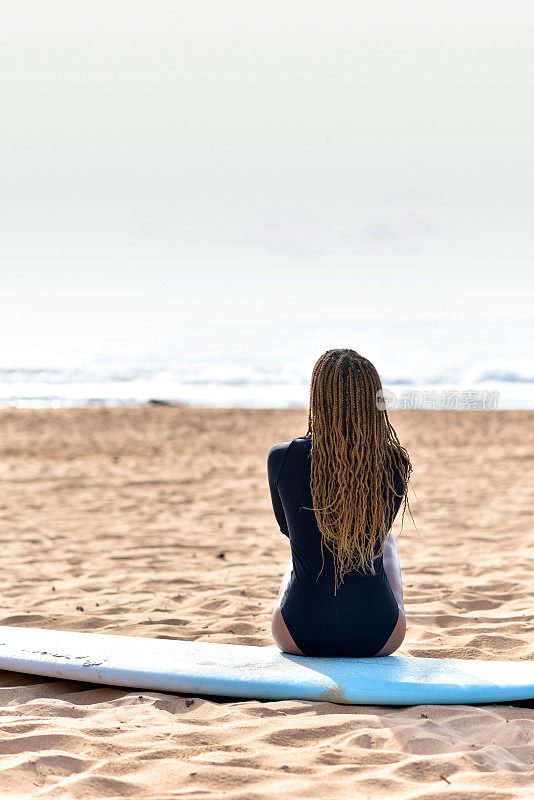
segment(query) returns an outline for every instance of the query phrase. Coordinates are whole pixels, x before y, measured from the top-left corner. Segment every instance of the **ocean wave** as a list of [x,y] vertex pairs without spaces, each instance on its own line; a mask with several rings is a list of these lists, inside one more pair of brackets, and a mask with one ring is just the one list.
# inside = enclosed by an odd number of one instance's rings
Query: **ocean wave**
[[487,370],[482,373],[478,379],[478,382],[488,382],[511,383],[534,383],[534,375],[525,375],[514,371],[499,369],[494,370]]
[[[273,407],[280,408],[307,405],[313,355],[304,338],[293,337],[286,353],[280,343],[256,348],[251,344],[222,346],[215,353],[198,342],[190,352],[175,351],[164,356],[131,355],[84,358],[72,355],[53,364],[46,355],[40,363],[34,358],[23,363],[14,362],[0,366],[0,405],[26,407],[69,407],[75,405],[116,405],[142,403],[155,399],[211,406]],[[384,387],[398,395],[411,389],[444,390],[498,390],[500,394],[499,406],[523,408],[534,406],[534,378],[526,348],[513,351],[502,347],[491,352],[480,348],[469,350],[463,338],[459,345],[442,352],[422,341],[415,347],[404,341],[395,349],[389,344],[375,362],[382,376]]]
[[[260,386],[296,384],[303,385],[308,384],[309,376],[300,370],[293,371],[286,369],[279,371],[255,368],[251,365],[240,374],[233,365],[224,366],[219,364],[214,372],[207,368],[203,370],[157,369],[140,368],[127,370],[123,372],[90,369],[86,370],[71,370],[32,368],[18,368],[0,369],[0,383],[8,386],[26,384],[66,385],[103,384],[127,384],[141,381],[166,382],[175,382],[182,385],[215,386]],[[518,371],[496,368],[479,371],[458,369],[453,375],[449,370],[442,375],[416,374],[412,377],[390,375],[386,371],[382,377],[384,385],[395,386],[412,386],[424,383],[430,385],[446,385],[469,382],[474,383],[534,383],[534,375]]]

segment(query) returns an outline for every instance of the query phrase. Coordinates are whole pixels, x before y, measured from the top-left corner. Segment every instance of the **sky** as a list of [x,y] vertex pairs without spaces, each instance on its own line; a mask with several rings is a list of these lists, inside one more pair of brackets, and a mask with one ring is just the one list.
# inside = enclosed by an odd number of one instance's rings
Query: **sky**
[[375,2],[226,0],[73,2],[0,0],[0,59],[2,124],[0,128],[0,356],[37,347],[66,347],[74,340],[111,348],[122,342],[160,341],[231,322],[249,330],[287,325],[293,320],[324,325],[345,320],[393,325],[411,319],[422,326],[493,322],[506,334],[508,323],[528,320],[532,305],[534,245],[534,3],[516,0],[379,0]]

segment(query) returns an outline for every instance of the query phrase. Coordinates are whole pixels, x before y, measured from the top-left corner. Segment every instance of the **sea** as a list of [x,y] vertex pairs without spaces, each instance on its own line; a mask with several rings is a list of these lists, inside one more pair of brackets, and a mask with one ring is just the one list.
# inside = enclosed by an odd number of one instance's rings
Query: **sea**
[[6,348],[0,363],[0,406],[27,408],[134,405],[155,401],[214,407],[295,408],[307,406],[311,371],[319,354],[332,347],[351,347],[371,359],[382,377],[385,404],[387,408],[472,409],[534,409],[533,329],[525,322],[397,322],[359,322],[355,319],[327,323],[219,324],[215,326],[177,328],[156,339],[127,337],[118,342],[101,340],[93,346],[78,341],[74,330],[53,348],[41,347],[38,336],[30,349]]

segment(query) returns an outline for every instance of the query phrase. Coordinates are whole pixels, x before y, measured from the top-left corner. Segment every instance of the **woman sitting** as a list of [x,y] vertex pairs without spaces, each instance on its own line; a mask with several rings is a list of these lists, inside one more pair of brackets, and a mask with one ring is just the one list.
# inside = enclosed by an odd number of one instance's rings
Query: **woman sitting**
[[273,446],[268,453],[267,471],[275,516],[282,533],[289,537],[292,556],[284,577],[272,619],[272,631],[275,642],[282,651],[295,655],[357,657],[390,655],[402,644],[406,629],[401,577],[395,540],[390,529],[401,504],[406,507],[411,464],[406,450],[401,446],[381,400],[381,380],[372,363],[351,349],[333,349],[323,354],[316,363],[311,380],[308,430],[306,435]]

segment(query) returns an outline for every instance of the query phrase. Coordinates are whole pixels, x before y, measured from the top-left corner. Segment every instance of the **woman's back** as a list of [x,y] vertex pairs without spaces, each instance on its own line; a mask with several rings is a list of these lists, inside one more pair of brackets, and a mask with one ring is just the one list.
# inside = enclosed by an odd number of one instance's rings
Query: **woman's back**
[[[382,556],[377,556],[374,561],[375,574],[348,571],[335,592],[335,566],[331,552],[324,546],[313,508],[310,484],[310,464],[311,436],[304,436],[273,446],[269,452],[267,466],[269,482],[275,515],[281,530],[290,539],[293,567],[292,575],[280,605],[283,618],[296,645],[305,655],[359,657],[376,655],[388,639],[395,627],[399,616],[399,608],[384,570]],[[402,479],[395,475],[395,491],[387,499],[390,510],[389,519],[383,522],[388,529],[398,510],[401,499]]]

